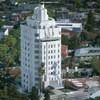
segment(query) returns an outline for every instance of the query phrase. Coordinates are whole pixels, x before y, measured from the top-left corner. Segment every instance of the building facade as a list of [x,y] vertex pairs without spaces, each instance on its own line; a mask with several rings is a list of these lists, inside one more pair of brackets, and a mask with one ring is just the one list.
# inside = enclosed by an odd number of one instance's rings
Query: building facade
[[76,49],[75,52],[75,57],[80,60],[83,61],[88,61],[92,59],[94,57],[100,58],[100,47],[87,47],[85,48]]
[[45,71],[43,80],[44,82],[44,87],[51,86],[58,88],[62,86],[61,73],[61,28],[59,28],[56,24],[55,20],[52,18],[48,17],[47,10],[48,9],[45,9],[44,5],[40,5],[34,9],[34,13],[33,16],[29,17],[27,17],[26,22],[21,24],[21,71],[22,85],[22,89],[25,90],[30,91],[33,86],[38,86],[39,82],[39,74],[38,70],[40,66],[41,68],[41,63],[44,63],[44,67]]

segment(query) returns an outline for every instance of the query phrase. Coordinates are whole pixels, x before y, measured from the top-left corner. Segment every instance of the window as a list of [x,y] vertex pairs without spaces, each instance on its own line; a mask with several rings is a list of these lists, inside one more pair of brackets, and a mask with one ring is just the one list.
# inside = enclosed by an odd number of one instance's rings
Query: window
[[59,60],[58,63],[59,65]]
[[28,58],[30,56],[29,52],[28,54]]
[[50,64],[50,62],[47,63]]
[[34,53],[39,53],[39,50],[35,50]]
[[50,45],[48,45],[48,48],[50,48]]
[[44,59],[45,61],[45,57],[44,55]]
[[51,49],[53,47],[52,43],[51,45]]
[[39,48],[39,45],[35,45],[35,48]]
[[40,29],[43,27],[39,26],[37,27]]
[[30,67],[30,65],[27,66]]
[[45,26],[43,26],[43,29],[45,29]]
[[59,52],[60,52],[59,48],[58,51]]
[[29,46],[30,44],[28,41],[27,45]]
[[36,29],[36,26],[33,26],[34,29]]
[[27,50],[27,47],[25,45],[25,50]]
[[47,52],[50,53],[50,50]]
[[48,56],[48,59],[50,59],[50,56]]
[[39,56],[35,56],[35,59],[39,59]]
[[40,35],[36,33],[35,32],[35,37],[38,37]]
[[35,39],[35,42],[39,42],[39,39]]
[[39,62],[37,61],[35,61],[35,64],[39,64]]
[[60,47],[60,44],[58,44],[58,47]]
[[52,28],[52,26],[49,27]]
[[45,45],[44,48],[45,50]]
[[36,77],[35,80],[38,81],[39,81],[39,77]]
[[60,57],[58,54],[58,59]]

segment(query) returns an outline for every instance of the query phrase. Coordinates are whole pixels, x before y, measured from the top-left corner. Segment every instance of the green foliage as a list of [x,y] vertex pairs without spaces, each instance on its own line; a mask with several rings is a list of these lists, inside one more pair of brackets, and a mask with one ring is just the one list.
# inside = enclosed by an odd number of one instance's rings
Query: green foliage
[[61,39],[61,43],[64,45],[68,45],[69,44],[69,40],[67,36],[62,35]]
[[[17,91],[16,87],[12,85],[12,86],[7,87],[3,90],[0,90],[0,99],[2,100],[29,100],[29,98],[25,95],[22,94]],[[2,98],[3,99],[1,99],[1,98]]]
[[94,14],[91,10],[88,14],[87,20],[85,28],[87,31],[92,32],[94,27],[95,27],[95,21]]
[[5,23],[5,21],[0,19],[0,27],[4,25]]
[[74,36],[70,38],[69,42],[69,46],[71,49],[75,49],[79,47],[80,45],[80,40],[75,34]]
[[31,92],[30,95],[30,99],[33,100],[40,100],[39,97],[38,93],[38,89],[35,87],[33,87]]
[[44,67],[44,63],[41,63],[41,65],[38,70],[39,72],[39,76],[42,77],[45,72]]
[[95,39],[95,45],[100,46],[100,36],[97,36]]
[[100,59],[94,58],[91,60],[91,65],[95,72],[99,74],[100,74]]
[[78,9],[82,6],[81,1],[82,0],[75,0],[75,5],[77,9],[78,7]]
[[44,100],[50,100],[50,96],[48,92],[49,91],[45,91],[45,93],[44,98],[45,96]]
[[15,29],[12,29],[14,30],[10,31],[9,35],[4,38],[0,41],[0,60],[4,65],[5,63],[6,68],[7,67],[14,65],[16,62],[17,64],[19,60],[20,50],[20,41],[19,36],[20,38],[19,33],[19,28]]
[[75,35],[73,37],[69,38],[66,36],[62,35],[61,42],[63,45],[68,45],[70,49],[75,49],[79,47],[80,45],[80,38]]

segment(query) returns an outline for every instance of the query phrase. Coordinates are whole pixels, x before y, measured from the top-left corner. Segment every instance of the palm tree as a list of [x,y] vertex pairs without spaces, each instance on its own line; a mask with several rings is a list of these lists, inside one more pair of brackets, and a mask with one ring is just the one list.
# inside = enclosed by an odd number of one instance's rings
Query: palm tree
[[49,91],[45,91],[45,93],[44,98],[45,96],[44,100],[50,100],[50,96],[48,92]]
[[40,82],[39,81],[40,85],[39,83],[40,93],[43,89],[44,85],[43,78],[45,71],[44,67],[44,63],[41,63],[41,65],[38,70],[39,74]]

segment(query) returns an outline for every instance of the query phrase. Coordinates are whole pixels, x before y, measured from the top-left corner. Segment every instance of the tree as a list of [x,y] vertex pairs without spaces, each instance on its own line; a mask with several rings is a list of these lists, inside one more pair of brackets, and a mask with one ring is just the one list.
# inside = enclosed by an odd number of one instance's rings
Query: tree
[[1,44],[0,45],[0,60],[3,61],[5,59],[3,59],[6,55],[8,50],[7,45]]
[[16,61],[17,65],[19,63],[20,49],[20,38],[19,31],[19,27],[16,28],[18,29],[12,29],[9,33],[9,35],[3,38],[0,42],[0,60],[4,65],[5,63],[6,68],[7,67],[11,66],[15,64]]
[[44,100],[50,100],[50,96],[48,92],[49,91],[45,91],[45,93],[44,98],[45,96]]
[[100,59],[94,58],[91,60],[91,65],[95,72],[99,74],[100,76]]
[[41,63],[41,65],[38,70],[40,79],[40,87],[39,85],[40,89],[40,93],[41,91],[42,90],[44,86],[42,85],[44,85],[43,82],[43,76],[45,72],[44,67],[44,63]]
[[75,5],[78,10],[81,6],[82,6],[81,1],[82,0],[75,0]]
[[90,32],[92,32],[94,27],[95,27],[95,20],[94,13],[91,11],[89,11],[86,24],[85,27],[86,30]]
[[69,40],[67,36],[62,35],[61,39],[61,43],[64,45],[68,45],[69,44]]
[[38,93],[38,89],[35,87],[33,87],[31,92],[30,95],[30,99],[33,100],[40,100],[39,97]]
[[69,48],[71,49],[75,49],[79,47],[80,45],[80,41],[79,36],[78,38],[75,34],[74,36],[70,38],[69,43]]
[[97,36],[95,39],[95,45],[100,46],[100,36]]

